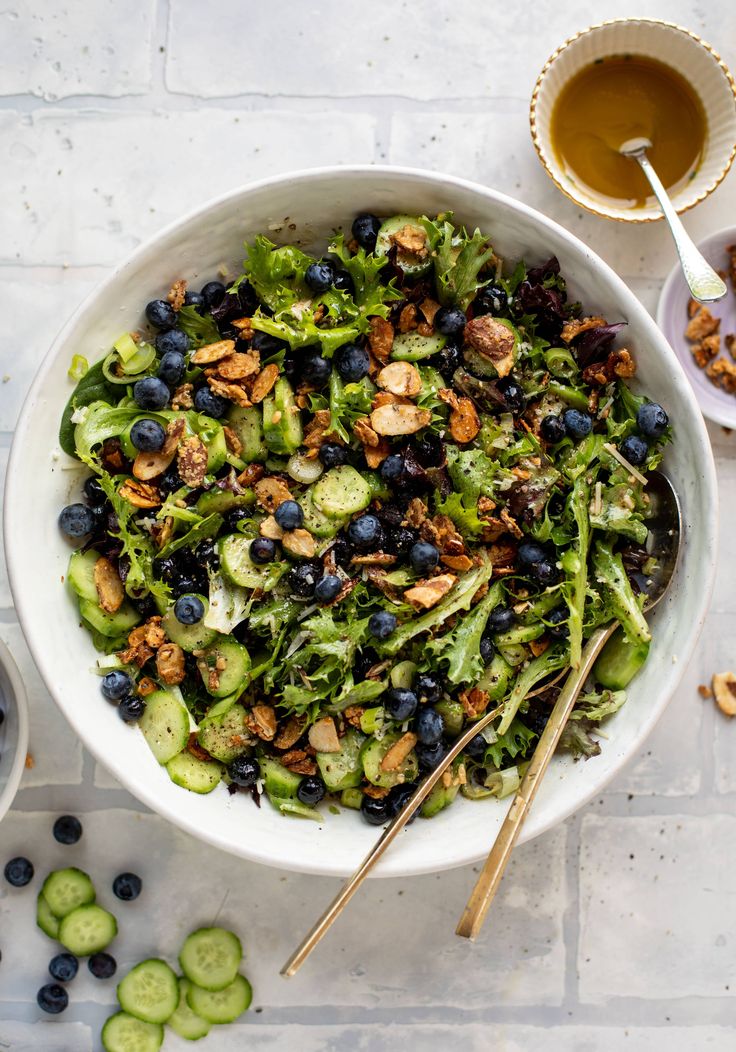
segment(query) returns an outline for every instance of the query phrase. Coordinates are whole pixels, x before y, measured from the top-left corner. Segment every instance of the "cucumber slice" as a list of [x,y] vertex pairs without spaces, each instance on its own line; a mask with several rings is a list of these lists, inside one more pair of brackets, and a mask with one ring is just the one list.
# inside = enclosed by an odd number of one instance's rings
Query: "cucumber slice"
[[197,658],[197,665],[206,689],[212,696],[222,698],[227,697],[246,685],[251,665],[250,657],[246,648],[231,637],[221,636]]
[[137,723],[156,760],[163,766],[187,745],[190,732],[189,713],[183,704],[170,692],[161,690],[150,694],[146,699],[146,709]]
[[446,345],[446,337],[439,334],[435,334],[428,336],[423,336],[417,332],[409,332],[395,336],[390,356],[392,360],[416,362],[434,355]]
[[410,752],[400,767],[395,770],[388,771],[381,769],[381,762],[391,746],[403,736],[397,732],[387,734],[381,739],[369,739],[361,749],[361,760],[366,778],[373,784],[386,788],[405,782],[413,781],[419,774],[418,761],[414,749]]
[[195,1041],[207,1036],[212,1025],[200,1017],[190,1008],[186,1000],[191,984],[187,978],[179,978],[179,1001],[176,1009],[167,1021],[167,1025],[179,1036],[186,1040]]
[[216,630],[206,627],[205,622],[209,608],[209,602],[206,596],[197,595],[204,606],[204,615],[200,621],[192,625],[185,625],[178,621],[175,615],[173,605],[168,609],[162,620],[161,626],[170,640],[189,652],[205,648],[215,640],[218,634]]
[[159,1024],[166,1022],[176,1009],[179,999],[179,989],[177,977],[168,964],[161,959],[148,959],[133,967],[117,986],[117,996],[122,1009],[133,1017],[146,1023]]
[[260,760],[260,766],[266,792],[270,799],[282,800],[296,798],[296,793],[303,776],[290,771],[277,761],[265,757]]
[[343,519],[363,510],[369,505],[371,498],[371,486],[355,468],[348,464],[328,470],[317,482],[312,491],[312,501],[316,508],[328,517]]
[[593,675],[600,685],[606,688],[616,690],[625,689],[646,661],[650,646],[649,642],[633,644],[628,641],[619,627],[604,647],[593,668]]
[[87,600],[97,605],[98,601],[98,595],[94,580],[94,567],[100,556],[98,552],[91,549],[85,552],[77,551],[71,554],[67,574],[68,581],[74,592],[82,599]]
[[504,696],[508,688],[514,670],[501,654],[496,654],[482,674],[477,684],[478,688],[489,693],[489,701],[496,701]]
[[58,940],[59,924],[59,919],[55,916],[50,907],[42,892],[37,897],[36,923],[38,927],[48,936],[54,940]]
[[444,721],[445,733],[450,737],[456,737],[461,733],[465,718],[465,713],[462,706],[458,701],[443,699],[433,707],[442,715]]
[[60,923],[58,940],[66,949],[78,956],[88,956],[104,950],[117,935],[117,921],[113,915],[98,905],[84,905],[72,911]]
[[108,1052],[158,1052],[164,1040],[164,1031],[162,1025],[146,1023],[135,1018],[123,1011],[121,1011],[108,1018],[103,1027],[101,1037],[103,1048]]
[[235,433],[242,445],[241,458],[247,462],[264,462],[269,454],[264,440],[263,419],[260,407],[255,406],[246,408],[236,407],[228,414],[227,424]]
[[360,810],[362,802],[363,794],[358,788],[349,788],[342,791],[340,799],[342,806],[349,809]]
[[405,660],[397,663],[390,671],[389,676],[392,687],[408,689],[412,687],[417,671],[417,666],[415,662],[409,660]]
[[271,452],[289,456],[297,451],[302,442],[303,435],[300,410],[296,405],[293,392],[288,380],[281,376],[276,383],[272,393],[263,400],[263,419],[264,437],[266,445]]
[[141,616],[128,602],[124,602],[117,612],[113,614],[104,612],[97,604],[97,600],[80,599],[80,614],[89,625],[103,636],[110,638],[125,636],[141,621]]
[[200,988],[210,991],[221,991],[235,981],[243,955],[241,942],[235,934],[220,927],[200,928],[188,936],[183,945],[179,957],[179,963],[186,977]]
[[419,217],[400,214],[385,220],[379,230],[374,254],[379,257],[386,256],[393,247],[392,236],[407,226],[415,229],[420,233],[424,235],[426,251],[425,255],[420,257],[399,249],[396,253],[395,258],[396,263],[407,276],[418,276],[428,272],[432,265],[433,260],[430,252],[431,244],[428,230],[424,222]]
[[255,502],[255,495],[252,489],[240,494],[236,494],[228,490],[224,490],[214,486],[212,489],[202,494],[195,505],[196,511],[204,516],[216,513],[222,514],[236,507],[251,507]]
[[[221,425],[217,425],[213,434],[201,435],[202,439],[206,444],[208,453],[207,474],[215,474],[223,466],[226,461],[228,453],[227,445],[225,435]],[[213,422],[208,419],[207,431],[209,432]]]
[[304,527],[315,537],[328,539],[334,537],[344,525],[348,522],[349,516],[335,517],[329,517],[316,507],[311,497],[311,493],[308,491],[298,499],[304,515]]
[[177,785],[190,791],[203,795],[209,793],[219,784],[222,774],[222,767],[217,761],[206,761],[199,759],[185,749],[172,758],[165,766],[172,781]]
[[260,588],[266,591],[272,589],[279,579],[280,573],[286,570],[285,564],[270,563],[262,565],[254,564],[250,558],[249,551],[252,540],[239,533],[227,535],[219,540],[218,547],[222,573],[234,584],[247,588]]
[[441,785],[436,785],[424,801],[420,809],[420,815],[425,818],[431,818],[442,810],[449,806],[455,799],[459,790],[459,786],[455,786],[445,787]]
[[359,786],[362,779],[362,767],[360,757],[360,752],[366,737],[355,730],[349,730],[340,741],[341,747],[340,752],[326,753],[317,752],[316,759],[320,773],[329,792],[339,792],[343,790]]
[[237,975],[235,980],[221,991],[209,991],[192,984],[187,994],[187,1002],[192,1011],[210,1023],[221,1024],[233,1022],[248,1009],[252,1000],[252,990],[249,982],[243,975]]
[[246,721],[246,711],[242,705],[234,704],[228,711],[216,716],[208,716],[200,722],[198,732],[198,743],[215,759],[227,764],[240,755],[248,748],[252,740]]
[[42,887],[41,892],[54,916],[60,920],[79,907],[87,905],[94,902],[96,897],[94,887],[90,878],[86,873],[75,867],[71,867],[54,871],[48,875]]

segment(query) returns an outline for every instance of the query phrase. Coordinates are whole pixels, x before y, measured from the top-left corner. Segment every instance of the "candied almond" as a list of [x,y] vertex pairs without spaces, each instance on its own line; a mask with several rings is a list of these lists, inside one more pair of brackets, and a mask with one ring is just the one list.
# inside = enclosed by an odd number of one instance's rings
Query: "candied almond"
[[208,453],[206,445],[196,434],[185,439],[179,447],[177,457],[177,469],[182,479],[189,487],[196,488],[201,486],[207,473]]
[[259,526],[259,532],[261,536],[273,540],[281,540],[284,535],[284,531],[278,523],[273,515],[269,515],[262,520]]
[[293,499],[288,486],[282,479],[275,476],[267,476],[260,479],[255,483],[254,488],[257,502],[267,511],[274,512],[284,501]]
[[451,590],[457,580],[456,576],[448,573],[421,581],[403,592],[404,600],[416,608],[430,609]]
[[290,749],[301,736],[306,726],[306,717],[291,716],[280,730],[273,743],[276,748],[283,749]]
[[376,316],[369,319],[370,331],[368,339],[371,353],[380,361],[387,362],[393,345],[394,337],[394,331],[393,327],[389,321],[383,318]]
[[101,609],[107,613],[114,613],[122,606],[125,595],[123,585],[117,570],[111,561],[106,556],[102,556],[96,560],[93,573],[95,586]]
[[207,381],[208,385],[213,393],[233,402],[242,408],[247,408],[251,406],[250,398],[244,388],[237,383],[224,381],[219,379],[215,376],[208,376]]
[[407,732],[393,744],[390,747],[382,758],[380,766],[382,771],[395,771],[403,764],[416,744],[418,739],[414,733]]
[[403,334],[412,331],[417,328],[417,309],[414,304],[408,303],[402,309],[399,316],[399,332]]
[[167,685],[176,685],[182,682],[185,677],[185,659],[183,650],[178,644],[171,642],[165,642],[159,648],[156,655],[156,665],[159,676]]
[[384,366],[377,375],[375,381],[379,387],[393,394],[406,397],[414,397],[419,394],[422,388],[422,381],[418,369],[410,362],[396,361]]
[[223,425],[223,432],[228,450],[236,457],[240,455],[243,447],[240,439],[233,429],[226,425]]
[[308,734],[308,739],[311,746],[318,752],[332,753],[333,752],[340,752],[341,746],[333,718],[328,716],[318,720],[310,727]]
[[197,365],[208,364],[216,362],[233,354],[235,350],[235,341],[227,339],[202,346],[191,354],[191,359],[192,363]]
[[161,501],[158,489],[150,484],[134,480],[128,479],[121,486],[119,490],[119,496],[135,507],[146,509],[151,509],[160,506]]
[[582,319],[571,319],[565,322],[562,329],[560,337],[561,341],[568,344],[576,337],[582,333],[589,330],[602,327],[606,325],[606,320],[599,316],[589,316]]
[[411,434],[415,433],[428,425],[431,420],[431,411],[409,404],[390,404],[380,406],[372,411],[370,418],[373,429],[380,435],[391,436]]
[[256,378],[250,391],[250,396],[251,400],[254,405],[260,403],[268,394],[274,386],[279,376],[279,367],[275,364],[269,364],[263,368]]
[[480,430],[480,419],[474,403],[469,397],[460,397],[457,401],[457,405],[452,408],[449,417],[449,430],[454,440],[461,444],[467,443],[475,439]]
[[514,353],[516,341],[514,333],[509,326],[489,315],[482,315],[473,319],[466,324],[464,330],[465,341],[480,354],[491,361],[499,377],[505,377],[510,373],[514,363]]
[[293,530],[284,532],[281,543],[284,549],[291,554],[300,558],[310,558],[315,555],[316,547],[316,543],[314,537],[306,529],[298,528]]
[[260,359],[258,353],[250,353],[237,352],[224,359],[217,362],[214,373],[222,379],[228,381],[237,381],[245,379],[257,374],[260,368]]

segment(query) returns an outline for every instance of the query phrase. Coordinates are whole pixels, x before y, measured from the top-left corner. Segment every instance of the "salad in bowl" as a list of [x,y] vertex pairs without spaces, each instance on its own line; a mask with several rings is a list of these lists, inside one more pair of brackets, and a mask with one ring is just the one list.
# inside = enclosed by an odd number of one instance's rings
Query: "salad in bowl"
[[428,818],[463,798],[503,797],[514,791],[555,701],[559,676],[578,663],[584,639],[599,625],[615,618],[621,627],[604,651],[564,733],[563,747],[585,758],[601,751],[595,729],[626,702],[626,687],[647,658],[650,637],[636,580],[649,572],[647,472],[657,467],[671,432],[666,410],[628,387],[637,367],[619,320],[569,300],[558,261],[506,261],[494,253],[492,231],[464,229],[450,214],[377,216],[363,212],[332,239],[321,258],[261,235],[248,242],[242,272],[233,280],[211,279],[197,292],[175,273],[169,290],[152,288],[145,330],[123,333],[100,362],[74,358],[69,373],[77,382],[60,423],[60,446],[89,469],[79,496],[60,511],[59,526],[74,544],[66,580],[97,650],[102,698],[139,730],[175,784],[199,794],[225,787],[266,797],[283,814],[326,820],[325,810],[353,807],[371,824],[383,824],[402,806],[423,774],[441,762],[449,742],[493,707],[499,718],[469,743],[422,806]]

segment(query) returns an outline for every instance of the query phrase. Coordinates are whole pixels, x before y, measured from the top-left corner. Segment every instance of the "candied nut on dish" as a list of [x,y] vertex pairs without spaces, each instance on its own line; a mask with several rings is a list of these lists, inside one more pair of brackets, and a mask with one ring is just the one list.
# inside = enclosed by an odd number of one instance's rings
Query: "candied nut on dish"
[[482,356],[488,358],[494,366],[499,377],[506,377],[514,366],[515,335],[509,326],[489,315],[481,315],[469,321],[465,326],[464,333],[465,341]]

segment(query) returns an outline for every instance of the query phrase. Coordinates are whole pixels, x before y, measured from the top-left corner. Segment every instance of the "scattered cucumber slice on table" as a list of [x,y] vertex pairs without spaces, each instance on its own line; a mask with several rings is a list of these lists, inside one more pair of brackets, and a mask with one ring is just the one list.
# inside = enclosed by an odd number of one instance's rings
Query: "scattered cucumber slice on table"
[[77,907],[63,919],[59,925],[58,939],[64,947],[77,956],[90,956],[103,950],[110,944],[117,934],[117,921],[113,915],[101,907],[93,904]]
[[370,485],[359,471],[349,465],[343,465],[326,471],[315,484],[312,491],[312,504],[328,518],[344,519],[368,507],[372,495]]
[[214,1024],[223,1024],[232,1022],[248,1009],[252,1000],[252,989],[247,979],[239,974],[231,984],[219,991],[209,991],[192,984],[187,994],[187,1002],[192,1011],[205,1020]]
[[185,749],[166,763],[166,769],[172,781],[180,787],[202,795],[209,793],[216,788],[222,778],[222,765],[216,761],[201,760]]
[[154,756],[160,765],[164,765],[185,748],[188,742],[190,730],[189,714],[185,707],[174,695],[167,691],[155,691],[146,698],[146,708],[138,723],[140,729]]
[[54,871],[47,877],[41,889],[41,893],[53,915],[60,921],[78,907],[87,905],[95,901],[95,890],[91,880],[86,873],[75,867],[70,867]]
[[197,595],[204,607],[204,613],[201,620],[191,625],[186,625],[179,622],[175,615],[173,606],[168,609],[162,620],[161,625],[166,634],[167,638],[189,652],[207,647],[216,639],[217,633],[215,629],[206,627],[205,621],[209,608],[209,602],[207,596]]
[[211,1024],[196,1014],[189,1006],[187,999],[187,994],[191,987],[190,981],[182,976],[179,980],[179,1002],[174,1012],[167,1021],[167,1025],[179,1036],[186,1040],[195,1041],[207,1036],[211,1028]]
[[179,1001],[179,989],[177,977],[168,964],[162,960],[154,958],[144,961],[132,968],[117,987],[117,996],[123,1010],[135,1018],[147,1023],[160,1024],[166,1022],[176,1009]]
[[133,1017],[123,1010],[108,1018],[104,1025],[101,1037],[103,1046],[106,1052],[158,1052],[164,1040],[164,1030],[160,1024],[150,1024]]
[[229,931],[220,927],[210,927],[197,930],[188,936],[184,943],[179,956],[179,963],[185,975],[190,981],[203,989],[211,991],[219,991],[230,985],[236,978],[242,957],[242,945],[236,935]]
[[43,893],[39,893],[37,900],[36,922],[38,927],[50,938],[57,940],[59,932],[59,920],[52,911]]

